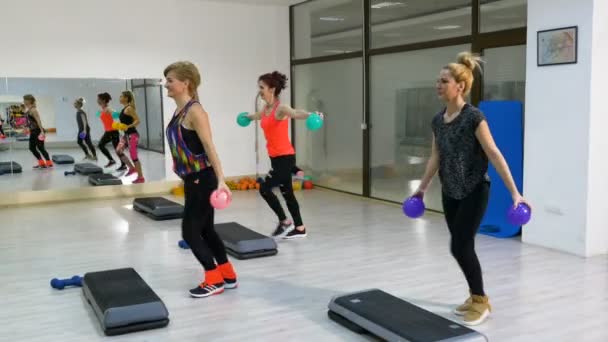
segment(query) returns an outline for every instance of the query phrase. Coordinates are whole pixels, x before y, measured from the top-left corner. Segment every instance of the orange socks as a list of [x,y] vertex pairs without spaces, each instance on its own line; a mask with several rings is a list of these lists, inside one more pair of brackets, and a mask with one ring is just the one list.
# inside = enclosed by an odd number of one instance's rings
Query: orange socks
[[216,269],[209,271],[205,271],[205,279],[204,283],[211,285],[222,284],[224,283],[224,280],[220,271],[217,267]]
[[222,264],[217,267],[221,273],[223,279],[231,279],[233,280],[237,278],[236,272],[235,271],[231,263],[229,262],[225,262],[227,263]]

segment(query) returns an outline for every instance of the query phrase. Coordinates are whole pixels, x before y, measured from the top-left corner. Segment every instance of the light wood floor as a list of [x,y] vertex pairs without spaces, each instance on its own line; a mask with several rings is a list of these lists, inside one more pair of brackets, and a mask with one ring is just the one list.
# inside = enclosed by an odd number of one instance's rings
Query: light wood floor
[[[14,192],[35,190],[36,191],[56,189],[69,189],[87,187],[91,187],[87,177],[81,175],[65,176],[63,171],[70,171],[74,170],[74,164],[55,165],[52,169],[36,170],[32,169],[36,161],[31,152],[25,148],[0,152],[0,162],[14,161],[22,165],[22,173],[11,174],[7,173],[0,176],[0,195],[7,196]],[[159,181],[165,179],[165,162],[163,154],[151,151],[139,149],[138,153],[143,169],[144,176],[147,181]],[[64,154],[74,157],[75,163],[92,162],[83,160],[84,155],[82,149],[77,148],[48,148],[49,155]],[[120,163],[109,143],[109,149],[117,163],[114,167],[103,169],[107,173],[113,173],[122,180],[123,184],[130,184],[138,177],[134,175],[127,177],[122,173],[115,171]],[[109,161],[97,150],[99,160],[95,163],[102,167]]]
[[[427,214],[423,220],[412,221],[403,216],[399,207],[332,192],[314,190],[298,193],[305,222],[309,228],[309,238],[298,241],[281,242],[279,255],[272,257],[234,262],[240,277],[240,289],[207,299],[190,299],[186,292],[202,279],[201,269],[189,252],[176,247],[180,236],[180,221],[155,222],[131,210],[130,200],[93,201],[0,210],[0,272],[2,299],[0,305],[0,341],[369,341],[331,322],[326,315],[327,303],[333,295],[369,288],[380,288],[450,319],[457,320],[449,311],[466,297],[467,289],[464,279],[448,251],[449,238],[441,215]],[[485,324],[476,328],[492,341],[608,341],[608,261],[606,257],[586,259],[522,244],[518,241],[478,236],[477,246],[494,312]],[[168,328],[131,334],[109,339],[103,336],[93,312],[84,301],[80,289],[57,291],[50,288],[49,279],[120,267],[134,267],[169,307],[171,322]],[[218,213],[216,222],[236,221],[264,233],[269,233],[275,225],[274,216],[255,192],[238,192],[230,208]]]

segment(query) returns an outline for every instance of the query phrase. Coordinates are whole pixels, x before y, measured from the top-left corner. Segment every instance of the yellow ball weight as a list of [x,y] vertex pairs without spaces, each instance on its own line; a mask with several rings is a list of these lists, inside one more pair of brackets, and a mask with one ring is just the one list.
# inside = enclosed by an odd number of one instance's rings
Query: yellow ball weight
[[184,196],[184,189],[183,185],[180,185],[173,188],[172,187],[171,193],[175,196]]
[[301,182],[294,181],[293,183],[292,181],[292,187],[294,191],[298,191],[301,190]]

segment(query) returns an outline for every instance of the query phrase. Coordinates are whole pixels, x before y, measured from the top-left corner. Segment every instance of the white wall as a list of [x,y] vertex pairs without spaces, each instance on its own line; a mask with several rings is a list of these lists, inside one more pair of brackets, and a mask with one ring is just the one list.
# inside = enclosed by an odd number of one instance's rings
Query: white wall
[[[526,100],[526,111],[524,157],[524,196],[533,204],[533,219],[523,230],[523,241],[582,255],[588,255],[586,230],[591,201],[588,196],[589,176],[594,174],[589,165],[590,101],[592,65],[591,45],[592,37],[593,0],[528,0]],[[537,31],[573,25],[578,25],[578,63],[569,65],[537,67]],[[597,190],[603,192],[606,188]]]
[[591,88],[589,146],[589,155],[587,207],[587,223],[586,242],[587,254],[592,255],[608,253],[608,203],[605,199],[608,188],[608,159],[607,155],[608,147],[608,139],[606,135],[606,127],[608,127],[608,117],[606,113],[606,80],[608,73],[608,24],[605,17],[608,12],[608,2],[604,0],[594,0],[593,9],[593,26],[591,67],[592,65],[591,80]]
[[[259,6],[197,0],[132,0],[128,1],[110,0],[102,1],[56,0],[51,2],[39,0],[7,0],[2,3],[3,13],[16,13],[20,15],[4,16],[0,24],[0,32],[11,32],[3,36],[3,45],[21,53],[0,53],[0,76],[17,77],[128,78],[161,78],[164,67],[177,60],[190,60],[199,66],[203,77],[203,85],[199,90],[203,104],[211,116],[215,142],[227,176],[249,174],[255,171],[254,128],[243,129],[234,124],[237,112],[253,110],[257,86],[257,77],[262,73],[277,69],[289,75],[289,29],[288,6]],[[164,109],[165,125],[176,107],[165,97]],[[167,174],[173,178],[170,161],[166,161]],[[27,18],[27,29],[15,29],[22,26],[23,18]],[[262,157],[264,170],[268,168],[267,158]],[[290,102],[288,91],[283,97],[283,102]]]

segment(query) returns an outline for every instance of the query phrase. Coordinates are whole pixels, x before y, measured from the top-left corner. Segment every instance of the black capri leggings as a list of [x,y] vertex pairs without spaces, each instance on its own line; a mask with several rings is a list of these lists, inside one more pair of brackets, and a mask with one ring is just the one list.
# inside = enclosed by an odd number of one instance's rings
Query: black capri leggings
[[38,137],[41,133],[41,130],[38,128],[30,130],[29,143],[29,149],[38,160],[42,160],[42,156],[47,161],[51,160],[50,159],[49,155],[44,146],[44,141],[39,140]]
[[110,153],[105,146],[110,142],[112,142],[112,146],[113,144],[115,151],[117,147],[119,142],[119,132],[115,130],[113,131],[106,131],[101,138],[99,142],[98,146],[100,150],[109,161],[113,161],[114,160]]
[[212,192],[216,189],[218,184],[216,176],[212,168],[207,168],[203,170],[186,176],[184,180],[185,202],[182,224],[182,237],[190,247],[194,255],[207,272],[216,268],[215,260],[218,265],[225,264],[228,260],[225,247],[214,228],[214,209],[210,203],[210,197]]
[[472,294],[481,296],[485,295],[483,287],[482,270],[477,256],[475,250],[475,237],[482,219],[486,210],[489,196],[490,183],[486,181],[482,181],[472,192],[463,199],[458,200],[449,197],[444,194],[442,199],[445,216],[451,236],[451,252],[458,263],[465,276]]
[[[84,139],[82,139],[78,134],[77,141],[78,145],[79,145],[85,154],[87,155],[91,154],[92,156],[96,157],[96,151],[94,146],[91,140],[90,133],[90,128],[86,127],[88,128],[85,131],[86,135]],[[87,147],[88,145],[88,149],[87,151]]]
[[275,213],[280,221],[284,221],[287,217],[277,197],[272,190],[274,187],[279,186],[284,199],[285,199],[288,209],[294,221],[296,227],[303,225],[298,203],[293,191],[292,182],[292,172],[295,167],[295,155],[285,155],[287,156],[271,157],[271,169],[260,187],[260,194],[266,201],[270,207]]

